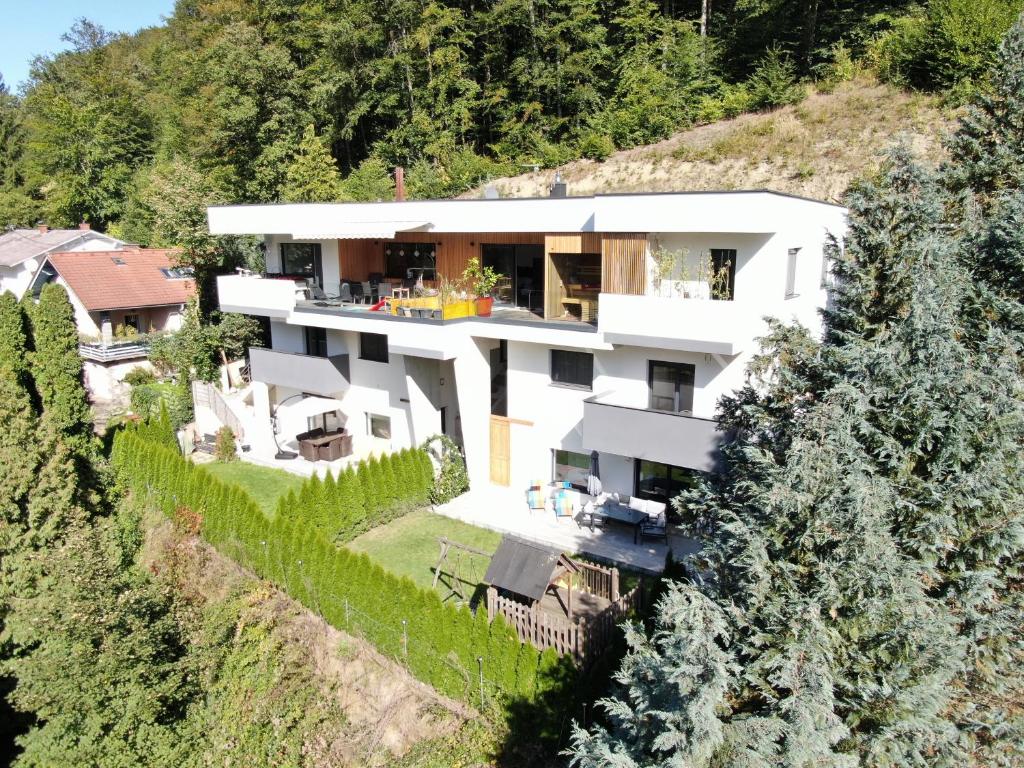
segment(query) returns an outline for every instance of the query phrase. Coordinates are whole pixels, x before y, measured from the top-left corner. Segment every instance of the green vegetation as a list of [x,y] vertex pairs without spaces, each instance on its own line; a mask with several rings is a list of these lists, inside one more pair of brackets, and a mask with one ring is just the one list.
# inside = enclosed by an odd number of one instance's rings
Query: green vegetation
[[[301,603],[318,612],[332,625],[362,635],[383,653],[403,660],[412,674],[453,698],[479,702],[478,657],[484,658],[485,696],[497,712],[516,713],[525,706],[541,720],[563,710],[572,688],[566,684],[576,675],[570,660],[520,643],[514,631],[500,618],[488,624],[485,613],[443,605],[437,595],[381,568],[367,557],[336,546],[318,528],[316,518],[303,515],[302,499],[316,499],[312,492],[323,485],[314,479],[302,486],[297,507],[282,505],[279,514],[270,522],[249,495],[236,486],[225,485],[175,451],[149,441],[127,428],[116,436],[112,459],[120,480],[144,503],[156,506],[172,517],[192,519],[204,538],[240,564],[276,584]],[[387,462],[363,464],[387,474]]]
[[36,61],[23,96],[0,89],[0,223],[74,224],[84,219],[142,244],[183,246],[182,260],[196,268],[203,297],[212,273],[259,260],[249,240],[208,235],[202,215],[205,205],[227,202],[390,198],[392,166],[406,166],[409,192],[413,197],[445,197],[532,164],[548,167],[664,139],[680,129],[753,110],[773,109],[803,98],[806,80],[820,79],[828,90],[866,65],[891,82],[964,94],[982,86],[998,40],[1022,6],[1021,0],[950,0],[807,3],[790,0],[747,0],[729,3],[567,0],[476,5],[463,2],[393,3],[381,9],[363,0],[327,4],[287,0],[178,3],[165,24],[133,35],[112,35],[82,19],[67,33],[71,51]]
[[595,728],[574,730],[571,765],[588,768],[612,764],[709,766],[763,764],[848,766],[1015,765],[1024,761],[1023,580],[1019,564],[1024,553],[1024,226],[1024,17],[1003,42],[989,92],[972,103],[950,143],[950,161],[941,167],[921,165],[904,145],[891,150],[880,172],[851,189],[849,232],[827,249],[834,281],[821,342],[800,326],[774,322],[749,372],[754,385],[722,399],[720,421],[738,437],[724,448],[727,472],[706,478],[675,501],[703,548],[690,564],[709,578],[670,587],[659,604],[653,633],[628,629],[629,650],[618,672],[619,690],[602,704],[606,719]]
[[[496,532],[422,510],[418,510],[387,524],[373,528],[347,544],[348,548],[365,554],[395,575],[407,577],[419,586],[428,589],[432,586],[434,571],[440,552],[438,540],[442,536],[485,552],[494,553],[501,539],[501,534]],[[489,558],[467,554],[463,555],[462,578],[477,577],[473,582],[466,581],[465,586],[471,595],[485,575]],[[448,590],[440,583],[438,589],[447,594]],[[446,582],[450,571],[441,579]],[[453,551],[450,557],[454,559],[457,554]],[[450,562],[445,568],[453,567]]]
[[225,483],[239,486],[258,504],[268,519],[273,519],[280,501],[292,492],[298,492],[305,480],[301,477],[283,470],[236,461],[228,463],[216,462],[203,465],[204,469]]

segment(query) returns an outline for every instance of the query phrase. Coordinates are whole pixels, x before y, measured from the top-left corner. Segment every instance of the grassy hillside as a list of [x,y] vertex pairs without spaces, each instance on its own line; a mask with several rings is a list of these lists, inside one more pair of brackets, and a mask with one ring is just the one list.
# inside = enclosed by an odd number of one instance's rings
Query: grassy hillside
[[[838,202],[851,181],[876,166],[879,152],[903,135],[924,156],[935,160],[941,153],[940,140],[954,115],[940,107],[936,97],[906,92],[863,76],[838,86],[832,94],[814,91],[800,104],[765,113],[749,114],[687,130],[659,143],[611,154],[604,162],[576,161],[559,168],[571,194],[622,192],[766,188]],[[545,195],[555,171],[547,170],[493,181],[502,196],[519,197]],[[480,188],[465,196],[480,196]]]

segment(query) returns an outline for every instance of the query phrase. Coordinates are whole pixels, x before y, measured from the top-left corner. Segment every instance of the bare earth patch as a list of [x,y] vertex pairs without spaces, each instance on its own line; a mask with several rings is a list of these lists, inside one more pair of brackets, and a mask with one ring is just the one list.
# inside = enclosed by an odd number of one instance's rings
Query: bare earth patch
[[[614,153],[603,162],[579,160],[558,169],[573,195],[601,193],[749,189],[763,188],[839,202],[851,181],[876,169],[881,151],[899,139],[905,139],[923,157],[933,161],[942,157],[941,136],[951,127],[953,116],[940,108],[935,98],[902,91],[861,76],[856,81],[840,84],[832,94],[813,91],[803,103],[766,113],[748,114],[683,131],[659,143]],[[554,169],[492,181],[503,197],[545,196],[555,173]],[[482,189],[469,192],[465,197],[480,197]]]
[[317,697],[331,697],[345,720],[327,732],[328,736],[305,746],[317,766],[389,766],[419,743],[450,737],[477,715],[473,709],[439,695],[435,690],[413,678],[402,666],[378,653],[369,643],[339,631],[267,583],[261,581],[194,536],[184,534],[164,518],[152,518],[146,522],[147,537],[141,563],[153,573],[171,582],[187,602],[200,606],[227,599],[230,595],[245,592],[253,616],[272,616],[275,635],[317,683]]

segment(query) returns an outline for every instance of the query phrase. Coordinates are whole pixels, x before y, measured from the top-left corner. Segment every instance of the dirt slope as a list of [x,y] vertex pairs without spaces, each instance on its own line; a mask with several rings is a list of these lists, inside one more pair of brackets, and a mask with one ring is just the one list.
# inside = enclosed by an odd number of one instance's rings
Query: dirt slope
[[[838,202],[851,181],[876,167],[879,153],[903,135],[920,154],[933,160],[941,155],[940,137],[952,124],[953,115],[942,109],[933,97],[904,92],[863,77],[840,85],[832,94],[813,91],[803,103],[768,113],[746,115],[690,129],[657,144],[617,152],[602,162],[576,161],[559,169],[571,195],[618,192],[706,190],[766,188]],[[504,198],[545,195],[555,173],[554,169],[492,181]],[[466,198],[482,196],[482,188],[466,194]]]

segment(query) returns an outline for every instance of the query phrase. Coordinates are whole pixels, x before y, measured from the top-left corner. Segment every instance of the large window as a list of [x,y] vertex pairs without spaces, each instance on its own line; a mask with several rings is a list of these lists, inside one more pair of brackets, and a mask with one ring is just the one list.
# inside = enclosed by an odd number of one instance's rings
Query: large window
[[553,481],[568,481],[574,486],[581,490],[586,490],[590,467],[590,458],[588,454],[556,449],[554,455]]
[[312,356],[327,357],[327,338],[326,329],[306,326],[304,330],[305,342],[305,353]]
[[317,243],[282,243],[280,247],[281,255],[281,272],[286,275],[297,275],[314,277],[318,275],[318,264],[321,258],[321,246]]
[[384,245],[384,253],[385,273],[388,278],[401,280],[422,278],[429,280],[435,279],[436,271],[436,245],[432,243],[417,243],[389,242]]
[[692,412],[695,374],[695,367],[690,364],[649,361],[649,386],[650,390],[649,409],[683,413]]
[[551,350],[551,376],[552,382],[563,385],[591,389],[593,384],[593,355],[589,353],[560,350]]
[[384,334],[360,333],[360,358],[364,360],[386,363],[388,362],[388,347],[387,336]]
[[387,439],[391,439],[391,420],[389,416],[367,413],[367,430],[370,435],[376,438]]
[[696,481],[699,473],[695,470],[644,460],[635,460],[635,484],[634,495],[644,498],[668,503],[683,491],[692,487]]
[[711,249],[711,261],[714,272],[711,289],[711,298],[717,300],[731,300],[735,298],[735,280],[737,253],[735,249]]

